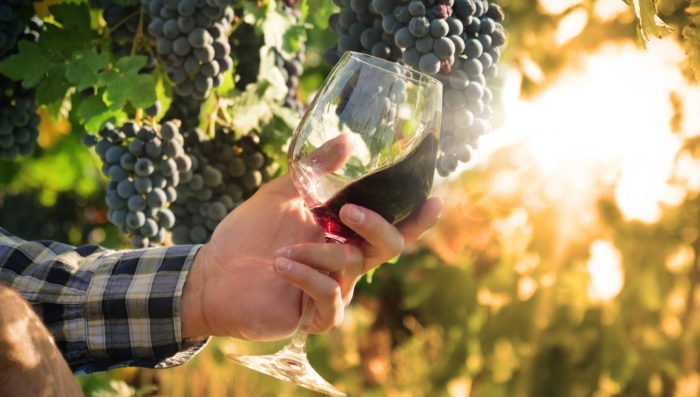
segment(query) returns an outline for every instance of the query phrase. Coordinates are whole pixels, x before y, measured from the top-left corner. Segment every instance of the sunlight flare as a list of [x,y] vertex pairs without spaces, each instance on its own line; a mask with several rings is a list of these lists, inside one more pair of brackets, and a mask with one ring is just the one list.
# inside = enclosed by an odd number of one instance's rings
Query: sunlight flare
[[[672,41],[651,41],[646,52],[630,44],[608,45],[584,60],[578,68],[563,75],[541,94],[531,99],[504,97],[503,106],[506,115],[502,127],[484,139],[484,160],[488,161],[488,147],[499,147],[505,144],[518,146],[532,155],[542,181],[531,181],[535,185],[551,186],[562,185],[557,190],[566,194],[559,203],[569,201],[593,203],[603,191],[612,187],[617,205],[626,218],[652,223],[658,220],[661,214],[661,203],[674,204],[679,202],[679,193],[670,187],[669,181],[674,165],[674,158],[682,142],[682,135],[671,132],[669,122],[674,114],[669,98],[670,92],[686,90],[687,83],[676,65],[683,56],[682,50]],[[577,211],[578,206],[567,206]],[[506,88],[515,84],[506,82]],[[522,164],[527,168],[533,164]]]
[[589,289],[588,288],[589,296],[592,300],[605,302],[611,300],[618,295],[624,284],[624,276],[622,266],[622,255],[613,244],[607,241],[597,240],[592,243],[590,247],[590,256],[586,266],[590,276]]

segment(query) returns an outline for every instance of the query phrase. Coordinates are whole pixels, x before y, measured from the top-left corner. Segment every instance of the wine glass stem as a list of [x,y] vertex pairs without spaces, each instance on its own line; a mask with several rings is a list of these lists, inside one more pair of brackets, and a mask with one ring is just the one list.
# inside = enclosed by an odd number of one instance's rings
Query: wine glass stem
[[299,354],[305,354],[305,348],[308,332],[312,324],[315,314],[316,309],[311,298],[308,295],[304,294],[302,304],[302,314],[294,336],[287,346],[288,349]]

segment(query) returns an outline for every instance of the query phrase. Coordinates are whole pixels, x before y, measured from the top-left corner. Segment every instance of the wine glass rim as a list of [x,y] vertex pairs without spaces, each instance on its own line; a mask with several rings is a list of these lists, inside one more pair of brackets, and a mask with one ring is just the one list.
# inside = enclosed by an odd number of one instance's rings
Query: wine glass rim
[[[411,68],[407,66],[368,54],[354,51],[346,51],[346,55],[352,57],[361,62],[372,67],[378,68],[388,73],[396,75],[415,82],[418,84],[432,84],[442,86],[442,82],[436,78],[425,73]],[[411,74],[405,75],[397,73],[388,68],[389,66],[399,68]],[[385,64],[388,67],[384,67]]]

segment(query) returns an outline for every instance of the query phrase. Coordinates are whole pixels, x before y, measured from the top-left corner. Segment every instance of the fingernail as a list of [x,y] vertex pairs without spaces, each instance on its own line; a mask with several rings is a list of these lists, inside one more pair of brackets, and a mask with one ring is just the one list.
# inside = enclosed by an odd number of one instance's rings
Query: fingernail
[[289,247],[279,248],[275,253],[275,257],[289,257],[291,252],[291,248]]
[[365,214],[363,210],[357,206],[351,205],[346,209],[347,213],[347,217],[351,222],[356,223],[358,224],[363,222],[365,218]]
[[289,271],[292,265],[291,261],[285,258],[277,257],[279,258],[275,258],[274,263],[274,267],[277,272],[284,272]]

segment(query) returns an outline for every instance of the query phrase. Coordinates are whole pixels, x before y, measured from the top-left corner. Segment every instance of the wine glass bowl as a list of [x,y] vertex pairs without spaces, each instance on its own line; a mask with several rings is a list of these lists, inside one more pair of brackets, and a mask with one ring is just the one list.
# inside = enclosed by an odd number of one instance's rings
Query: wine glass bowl
[[[355,234],[338,219],[338,213],[343,204],[352,203],[372,209],[392,223],[400,222],[422,205],[432,185],[440,126],[442,102],[442,84],[432,77],[403,66],[364,54],[348,52],[339,62],[323,84],[297,128],[289,148],[289,169],[295,185],[329,239],[344,242]],[[336,151],[339,160],[330,170],[326,161],[319,161],[319,152],[325,154],[329,146]]]
[[[329,242],[344,243],[356,237],[355,233],[340,221],[339,212],[343,205],[350,203],[371,209],[392,223],[400,222],[422,206],[431,188],[435,171],[442,106],[442,86],[439,81],[427,75],[389,61],[360,53],[346,52],[324,81],[303,117],[290,143],[288,157],[289,172],[299,193]],[[306,335],[316,313],[312,300],[303,294],[302,313],[297,331],[291,341],[277,353],[266,355],[228,355],[232,359],[247,367],[319,392],[334,396],[346,395],[321,377],[308,362],[305,350]]]

